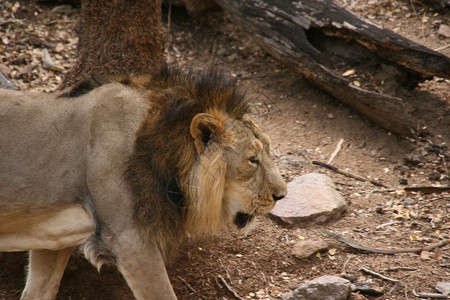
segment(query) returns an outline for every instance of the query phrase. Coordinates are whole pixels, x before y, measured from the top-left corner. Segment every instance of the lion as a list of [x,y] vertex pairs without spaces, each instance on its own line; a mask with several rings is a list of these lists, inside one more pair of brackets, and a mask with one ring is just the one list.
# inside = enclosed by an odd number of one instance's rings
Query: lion
[[270,139],[247,117],[249,98],[233,79],[212,70],[182,72],[174,68],[168,68],[155,75],[134,77],[129,75],[99,86],[87,83],[79,85],[70,92],[59,95],[1,90],[0,95],[0,251],[30,251],[27,279],[21,299],[55,299],[67,261],[74,248],[79,246],[89,261],[99,269],[105,263],[115,264],[137,299],[176,299],[165,268],[185,239],[212,235],[224,230],[246,231],[257,217],[268,213],[277,201],[286,195],[287,187],[270,155]]

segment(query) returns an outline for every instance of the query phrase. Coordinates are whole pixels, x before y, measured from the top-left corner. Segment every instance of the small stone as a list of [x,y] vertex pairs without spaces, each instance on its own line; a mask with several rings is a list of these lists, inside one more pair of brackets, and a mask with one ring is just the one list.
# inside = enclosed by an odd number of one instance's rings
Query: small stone
[[420,254],[420,259],[423,260],[430,260],[430,252],[428,251],[422,251]]
[[384,214],[383,208],[381,207],[377,207],[375,210],[376,213],[379,214]]
[[0,73],[0,88],[3,89],[18,90],[18,88],[1,72]]
[[412,165],[416,165],[421,162],[419,155],[412,153],[407,155],[406,154],[404,161],[405,159],[405,163]]
[[307,152],[305,150],[301,149],[297,149],[296,151],[295,149],[295,154],[300,156],[307,157]]
[[257,299],[260,299],[265,298],[266,294],[264,290],[260,290],[256,292],[255,295]]
[[227,57],[227,58],[229,61],[233,61],[237,58],[237,54],[235,53],[232,54]]
[[448,38],[450,38],[450,27],[448,25],[442,24],[441,24],[438,31],[438,34],[444,36]]
[[218,49],[216,53],[218,56],[222,56],[226,54],[226,50],[225,48],[222,48]]
[[335,117],[332,113],[328,113],[327,116],[328,119],[334,119]]
[[435,287],[436,290],[445,295],[450,295],[450,282],[438,282]]
[[326,146],[332,143],[332,138],[330,137],[325,137],[321,142],[323,146]]
[[350,281],[340,277],[331,275],[325,275],[320,277],[302,284],[296,289],[292,292],[289,292],[282,295],[282,300],[298,300],[302,299],[315,300],[344,300],[348,299],[351,293],[351,285]]
[[9,76],[10,72],[11,74],[11,69],[7,66],[4,64],[0,64],[0,72],[7,76]]
[[399,182],[400,185],[408,185],[408,183],[407,179],[400,179]]
[[436,171],[432,171],[428,176],[429,180],[434,181],[435,181],[439,180],[441,175],[440,174],[440,173]]
[[406,207],[411,205],[411,203],[412,205],[414,201],[413,200],[411,197],[406,197],[403,202],[403,206]]
[[294,246],[292,250],[292,254],[296,257],[301,259],[309,257],[315,253],[318,252],[328,249],[328,244],[325,242],[321,240],[303,240],[294,245]]

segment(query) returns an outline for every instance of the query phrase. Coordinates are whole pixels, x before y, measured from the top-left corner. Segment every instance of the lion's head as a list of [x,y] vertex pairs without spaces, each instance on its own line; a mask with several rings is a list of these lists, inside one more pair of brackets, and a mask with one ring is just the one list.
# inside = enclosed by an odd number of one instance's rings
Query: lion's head
[[248,101],[244,93],[237,88],[234,81],[214,72],[193,72],[186,74],[177,71],[169,70],[156,77],[127,78],[120,81],[146,90],[150,104],[149,112],[137,134],[134,154],[131,159],[127,176],[136,195],[135,212],[137,223],[142,229],[145,236],[158,243],[164,252],[170,250],[170,244],[184,236],[195,236],[215,233],[225,228],[243,229],[252,221],[254,216],[263,215],[269,212],[277,201],[286,195],[287,187],[270,155],[270,142],[268,137],[252,122],[245,115],[248,110]]
[[233,228],[242,229],[257,215],[263,215],[269,212],[277,201],[286,195],[286,185],[274,164],[270,154],[270,142],[267,136],[258,129],[251,121],[246,118],[235,119],[225,116],[220,112],[196,114],[191,124],[190,131],[193,138],[196,151],[194,168],[188,172],[187,179],[182,186],[192,200],[191,209],[187,211],[187,230],[195,232],[210,231],[214,232],[226,225]]

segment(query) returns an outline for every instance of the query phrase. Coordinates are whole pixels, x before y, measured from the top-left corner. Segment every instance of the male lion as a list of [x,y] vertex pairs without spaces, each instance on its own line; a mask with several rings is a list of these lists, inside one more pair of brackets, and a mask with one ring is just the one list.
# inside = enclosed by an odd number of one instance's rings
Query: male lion
[[270,157],[269,140],[245,115],[249,106],[245,96],[236,86],[234,81],[211,71],[182,73],[171,68],[151,77],[129,77],[86,91],[87,85],[82,85],[64,96],[8,91],[0,91],[0,251],[17,251],[30,250],[29,272],[22,299],[54,299],[67,262],[74,247],[80,245],[87,258],[99,269],[103,263],[115,263],[137,299],[175,299],[164,265],[184,238],[213,234],[225,228],[245,229],[255,216],[268,213],[276,201],[284,197],[287,191],[286,185]]

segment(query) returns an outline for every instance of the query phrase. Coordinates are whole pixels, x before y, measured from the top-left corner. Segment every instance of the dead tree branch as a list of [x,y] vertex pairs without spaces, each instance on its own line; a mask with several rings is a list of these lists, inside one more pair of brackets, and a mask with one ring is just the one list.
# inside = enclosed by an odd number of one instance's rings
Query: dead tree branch
[[231,20],[245,32],[258,44],[276,58],[303,76],[313,84],[353,108],[360,113],[387,129],[402,135],[410,136],[414,135],[404,104],[406,100],[399,97],[399,89],[412,89],[420,82],[433,76],[450,78],[450,58],[411,41],[389,30],[383,28],[361,18],[330,0],[319,1],[315,0],[293,1],[261,0],[217,0],[218,4],[227,12]]

